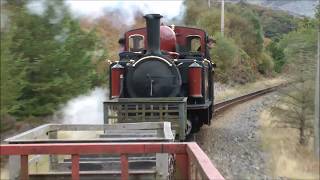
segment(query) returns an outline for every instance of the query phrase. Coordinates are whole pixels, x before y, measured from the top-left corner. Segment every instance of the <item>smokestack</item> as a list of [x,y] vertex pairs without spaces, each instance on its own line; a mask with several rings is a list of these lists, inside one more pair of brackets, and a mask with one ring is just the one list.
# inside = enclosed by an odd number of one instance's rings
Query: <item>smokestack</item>
[[143,17],[146,19],[147,38],[147,44],[148,48],[147,50],[147,54],[161,55],[160,46],[160,19],[164,16],[162,16],[159,14],[148,14]]

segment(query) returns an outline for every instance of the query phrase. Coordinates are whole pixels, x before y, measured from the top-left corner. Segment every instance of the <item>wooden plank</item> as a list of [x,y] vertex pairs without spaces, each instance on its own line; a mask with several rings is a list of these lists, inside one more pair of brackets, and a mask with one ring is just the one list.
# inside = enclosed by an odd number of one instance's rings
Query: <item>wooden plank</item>
[[[113,170],[115,171],[82,171],[81,170],[80,175],[108,175],[121,174],[121,171],[117,170]],[[67,175],[71,176],[71,173],[69,172],[62,172],[58,171],[60,172],[46,172],[30,173],[30,176],[42,176],[51,175],[55,176],[60,175]],[[130,175],[135,174],[155,174],[156,172],[156,170],[131,170],[130,173]]]
[[51,124],[45,124],[40,126],[39,126],[35,128],[24,132],[9,138],[5,139],[5,143],[6,142],[10,143],[11,140],[22,139],[35,139],[41,136],[46,136],[46,134],[50,129]]
[[0,145],[0,155],[19,155],[24,154],[28,155],[33,154],[104,154],[108,153],[119,154],[125,153],[127,154],[134,153],[132,154],[149,153],[186,153],[186,143],[162,143],[144,142],[142,143],[62,143],[50,144],[52,143],[44,144],[10,144]]
[[[157,129],[148,129],[144,130],[136,129],[138,130],[126,129],[118,129],[120,130],[115,129],[114,130],[110,130],[106,131],[105,135],[106,134],[112,134],[125,133],[129,133],[127,134],[134,133],[148,133],[152,134],[157,133]],[[161,129],[163,128],[158,128]]]
[[162,103],[180,102],[186,102],[187,100],[187,98],[183,97],[169,97],[165,98],[120,98],[109,100],[103,103],[111,104],[114,103],[128,103],[132,102],[137,103],[155,103],[153,102]]
[[172,140],[174,140],[174,136],[172,132],[171,125],[171,123],[169,122],[164,122],[164,126],[163,130],[164,138],[170,140],[174,141]]
[[[131,130],[150,130],[163,129],[164,125],[163,126],[163,122],[145,122],[143,123],[124,123],[109,125],[92,125],[86,124],[88,125],[80,124],[46,124],[25,132],[7,139],[5,141],[9,143],[16,143],[45,142],[59,142],[59,139],[52,139],[50,140],[47,134],[56,133],[58,132],[56,131],[97,131],[124,130],[122,131]],[[49,139],[43,139],[46,135]]]
[[122,142],[145,141],[158,141],[156,142],[163,141],[167,141],[169,140],[163,137],[152,137],[148,136],[150,137],[135,137],[131,138],[125,137],[119,138],[121,137],[113,138],[104,138],[86,139],[59,139],[55,140],[51,139],[46,139],[28,140],[23,140],[11,141],[11,144],[39,144],[43,143],[47,144],[52,143],[93,143],[98,143],[109,142],[107,143],[114,142]]

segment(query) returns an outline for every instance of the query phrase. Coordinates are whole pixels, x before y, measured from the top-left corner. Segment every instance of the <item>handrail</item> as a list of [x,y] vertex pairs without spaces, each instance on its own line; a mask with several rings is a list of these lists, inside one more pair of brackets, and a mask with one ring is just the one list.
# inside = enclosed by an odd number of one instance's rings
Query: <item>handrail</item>
[[73,180],[78,180],[80,176],[79,167],[79,159],[80,155],[89,154],[104,154],[109,153],[121,155],[121,179],[124,180],[128,179],[129,175],[128,168],[128,154],[162,153],[166,153],[175,154],[177,167],[177,170],[182,178],[192,180],[192,174],[189,170],[195,168],[190,166],[190,162],[195,162],[196,175],[197,177],[199,172],[203,179],[213,179],[222,180],[224,179],[217,169],[213,165],[208,157],[195,142],[190,142],[186,143],[75,143],[63,143],[41,144],[12,144],[0,145],[0,156],[9,155],[21,155],[21,179],[28,179],[28,155],[43,154],[68,154],[72,156],[72,170],[71,175]]

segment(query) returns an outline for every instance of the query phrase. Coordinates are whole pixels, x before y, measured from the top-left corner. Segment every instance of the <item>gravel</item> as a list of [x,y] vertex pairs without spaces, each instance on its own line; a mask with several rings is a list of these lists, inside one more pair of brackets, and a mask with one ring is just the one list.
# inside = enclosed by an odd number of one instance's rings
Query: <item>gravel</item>
[[200,132],[196,136],[196,140],[203,150],[205,151],[216,167],[226,179],[273,179],[267,175],[269,171],[266,165],[266,161],[268,160],[268,153],[263,152],[261,144],[261,139],[258,132],[259,128],[259,116],[261,111],[274,103],[278,96],[274,93],[248,101],[248,102],[238,105],[214,118],[212,122],[211,126],[203,126]]

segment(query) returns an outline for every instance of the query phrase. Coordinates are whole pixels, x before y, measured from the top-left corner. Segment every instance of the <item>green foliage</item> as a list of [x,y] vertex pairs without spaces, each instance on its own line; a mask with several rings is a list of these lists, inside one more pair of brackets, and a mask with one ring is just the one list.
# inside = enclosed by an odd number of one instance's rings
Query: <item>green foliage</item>
[[262,53],[263,49],[263,34],[259,19],[258,18],[256,15],[249,11],[245,13],[244,12],[244,17],[246,17],[249,22],[249,26],[246,29],[246,30],[241,33],[241,36],[243,40],[242,50],[243,48],[251,58],[257,58]]
[[239,46],[252,58],[257,58],[262,53],[263,49],[263,33],[261,23],[256,13],[244,2],[240,2],[239,4],[227,4],[227,11],[226,16],[227,20],[226,27],[227,29],[226,34],[234,39]]
[[[272,73],[273,63],[269,55],[265,54],[264,43],[264,35],[262,25],[260,18],[260,14],[256,11],[255,7],[249,5],[244,2],[238,3],[226,3],[225,8],[226,8],[225,15],[225,31],[224,33],[227,38],[217,37],[217,43],[212,53],[217,64],[217,75],[219,80],[225,82],[229,81],[243,83],[253,80],[254,78],[259,72],[265,75],[268,75]],[[208,8],[207,1],[202,0],[198,1],[193,0],[184,1],[186,6],[185,17],[185,23],[189,25],[204,29],[209,35],[220,33],[220,3],[214,3],[212,8]]]
[[8,31],[1,32],[5,39],[4,43],[4,48],[1,48],[1,63],[4,63],[8,68],[0,77],[8,77],[3,81],[1,80],[1,95],[7,93],[12,94],[8,99],[2,99],[2,103],[6,104],[5,108],[1,107],[2,110],[19,117],[36,116],[42,116],[49,115],[57,109],[59,104],[63,103],[75,96],[85,92],[92,87],[99,83],[99,77],[91,60],[94,58],[101,60],[101,56],[95,58],[95,52],[97,48],[97,38],[94,31],[86,32],[81,29],[78,21],[72,18],[62,1],[44,1],[45,10],[43,14],[39,15],[33,14],[26,9],[25,5],[15,4],[11,4],[10,25]]
[[318,25],[320,25],[320,3],[318,3],[318,5],[316,6],[315,13],[316,11],[315,16],[315,17],[317,20]]
[[258,64],[258,71],[262,74],[268,75],[272,74],[274,67],[273,58],[272,60],[271,56],[266,53],[262,53],[259,58],[260,60],[260,62]]
[[202,13],[199,15],[198,20],[194,25],[199,28],[203,29],[209,34],[213,34],[220,31],[220,13],[218,9],[215,9],[211,11],[206,11]]
[[1,115],[12,111],[14,106],[17,102],[16,100],[19,94],[20,89],[21,91],[21,86],[20,86],[23,82],[23,73],[20,73],[24,66],[24,62],[20,55],[15,57],[10,53],[9,47],[13,44],[10,40],[13,34],[9,32],[5,34],[1,33],[1,87]]
[[184,15],[184,20],[185,24],[190,26],[194,26],[199,18],[198,18],[203,12],[203,10],[208,8],[208,7],[206,3],[208,2],[204,0],[187,0],[183,2],[185,3],[184,4],[186,9]]
[[[292,32],[286,35],[279,43],[280,48],[284,49],[285,59],[285,61],[295,66],[295,63],[299,62],[301,60],[297,58],[303,53],[305,57],[306,55],[308,60],[315,59],[316,49],[317,42],[316,36],[317,38],[316,30],[313,28],[303,28],[296,31]],[[305,62],[303,63],[307,63],[309,62]]]
[[238,48],[232,40],[228,38],[225,38],[219,35],[219,36],[216,37],[217,45],[211,52],[211,56],[215,58],[212,59],[216,60],[217,66],[219,67],[217,70],[217,76],[221,78],[220,79],[225,81],[229,79],[226,79],[230,73],[229,71],[231,70],[230,68],[234,63],[238,52]]
[[242,84],[253,80],[254,74],[252,71],[252,62],[250,62],[250,58],[246,52],[239,48],[231,38],[224,37],[220,35],[216,35],[217,43],[216,47],[211,50],[211,55],[216,63],[218,68],[216,70],[217,81],[218,80],[222,82],[233,82]]
[[282,36],[283,35],[288,33],[296,29],[297,29],[298,23],[298,19],[286,13],[278,11],[270,10],[265,10],[261,11],[259,16],[261,20],[265,35],[265,37],[273,39],[281,38]]
[[273,41],[267,46],[267,50],[270,52],[273,59],[274,64],[274,68],[275,72],[279,73],[281,72],[283,67],[285,63],[285,59],[284,50],[282,47],[280,47],[278,42],[274,41]]

